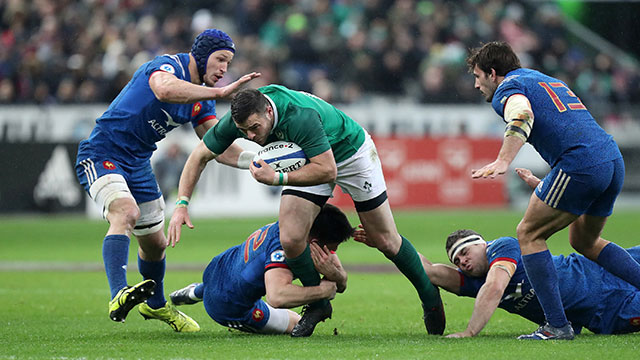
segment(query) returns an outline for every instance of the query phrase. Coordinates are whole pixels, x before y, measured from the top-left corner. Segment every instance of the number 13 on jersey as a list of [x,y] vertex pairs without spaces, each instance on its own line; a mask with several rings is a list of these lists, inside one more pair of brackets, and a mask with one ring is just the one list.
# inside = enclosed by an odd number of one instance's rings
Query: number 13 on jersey
[[[567,108],[571,110],[586,110],[586,108],[577,96],[564,84],[560,82],[539,82],[538,84],[545,89],[545,90],[550,97],[559,112],[563,112],[567,110]],[[565,94],[571,98],[566,100],[574,102],[568,102],[565,104],[560,98],[554,89],[555,88],[562,88],[566,89]],[[562,96],[562,89],[559,89],[559,91]]]

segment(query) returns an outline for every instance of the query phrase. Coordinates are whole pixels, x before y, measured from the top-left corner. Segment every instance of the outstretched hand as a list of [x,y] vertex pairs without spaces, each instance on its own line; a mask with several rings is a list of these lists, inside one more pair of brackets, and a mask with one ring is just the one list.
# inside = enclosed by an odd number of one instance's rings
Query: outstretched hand
[[472,178],[476,179],[481,177],[485,178],[489,177],[493,179],[498,175],[503,175],[506,171],[508,169],[509,163],[503,160],[498,159],[493,162],[484,166],[480,169],[477,170],[475,169],[472,170]]
[[189,217],[188,211],[186,207],[177,207],[174,211],[170,221],[168,230],[167,234],[167,238],[168,244],[174,247],[180,241],[181,233],[181,227],[184,223],[191,229],[195,228],[194,227]]
[[353,236],[354,241],[362,243],[370,247],[372,247],[376,248],[376,245],[369,239],[368,238],[365,230],[362,224],[359,224],[356,230],[354,231]]
[[541,180],[534,175],[533,174],[530,169],[520,168],[516,168],[515,170],[519,177],[528,185],[533,189],[535,189],[540,182]]
[[242,85],[248,82],[253,79],[261,76],[261,73],[255,72],[251,72],[253,73],[246,74],[241,77],[237,80],[230,84],[220,88],[220,98],[228,98],[232,96],[235,92],[239,90]]

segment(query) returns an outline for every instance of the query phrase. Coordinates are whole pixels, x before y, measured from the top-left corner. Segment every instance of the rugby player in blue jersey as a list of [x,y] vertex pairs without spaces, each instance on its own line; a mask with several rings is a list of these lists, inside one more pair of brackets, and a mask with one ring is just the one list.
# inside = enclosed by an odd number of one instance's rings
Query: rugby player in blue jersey
[[[472,230],[457,230],[447,237],[446,250],[450,260],[456,267],[442,264],[433,264],[423,258],[425,269],[433,283],[457,295],[476,298],[474,309],[466,329],[461,332],[447,335],[454,338],[475,336],[482,330],[498,307],[543,326],[546,320],[545,315],[523,265],[518,240],[512,237],[503,237],[490,241],[485,241],[481,235]],[[558,285],[564,310],[571,323],[574,333],[579,334],[583,327],[597,334],[621,334],[640,331],[640,290],[604,269],[598,264],[579,254],[573,253],[565,257],[561,255],[552,257],[552,263],[558,275]],[[640,260],[640,247],[634,247],[626,250],[636,261]]]
[[[183,124],[190,123],[200,139],[216,122],[215,99],[229,97],[243,84],[261,74],[251,73],[224,87],[214,88],[215,84],[224,76],[235,52],[234,42],[225,32],[215,29],[207,29],[196,38],[190,53],[159,56],[141,66],[102,116],[98,118],[90,137],[79,144],[76,169],[79,181],[95,202],[102,208],[104,217],[110,224],[103,242],[103,258],[111,293],[109,316],[113,321],[123,322],[131,309],[138,304],[140,313],[147,319],[159,319],[170,325],[177,332],[192,332],[200,330],[197,323],[168,304],[164,296],[165,252],[168,243],[164,233],[164,201],[150,164],[150,157],[156,149],[156,143],[164,138],[166,133]],[[145,280],[131,287],[127,283],[126,273],[131,233],[138,239],[138,268]],[[218,161],[233,166],[248,168],[253,155],[233,145]],[[188,204],[188,198],[178,199],[178,206]]]
[[475,78],[475,86],[507,124],[503,144],[496,160],[472,173],[473,178],[485,178],[503,174],[525,142],[529,142],[550,166],[552,170],[537,186],[522,220],[517,227],[517,235],[521,250],[523,263],[532,285],[545,312],[547,322],[531,334],[521,336],[522,339],[573,339],[574,333],[564,311],[555,268],[545,240],[568,225],[570,245],[581,254],[599,264],[608,271],[640,289],[640,266],[626,250],[600,236],[607,219],[611,214],[615,200],[621,189],[625,171],[621,154],[613,138],[599,126],[579,98],[561,81],[534,70],[521,68],[519,59],[508,44],[503,42],[491,42],[473,50],[466,61]]
[[[255,231],[241,244],[233,247],[214,257],[204,272],[201,283],[195,283],[171,293],[170,297],[174,305],[194,304],[202,301],[209,316],[221,325],[248,332],[267,334],[289,334],[300,319],[300,315],[287,309],[325,299],[331,300],[337,292],[343,292],[346,288],[347,276],[335,252],[339,244],[352,236],[353,229],[344,213],[331,204],[325,204],[314,221],[307,238],[310,245],[312,258],[317,270],[325,276],[318,285],[302,287],[292,283],[294,277],[286,262],[284,252],[280,240],[280,231],[279,222],[268,224]],[[261,299],[266,295],[266,302]]]

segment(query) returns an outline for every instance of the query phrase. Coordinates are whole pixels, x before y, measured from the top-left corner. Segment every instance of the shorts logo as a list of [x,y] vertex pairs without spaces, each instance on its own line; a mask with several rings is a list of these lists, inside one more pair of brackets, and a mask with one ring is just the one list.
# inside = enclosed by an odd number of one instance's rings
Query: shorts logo
[[631,325],[636,327],[640,327],[640,317],[634,317],[629,320]]
[[198,102],[193,105],[192,112],[191,116],[193,117],[199,114],[202,108],[202,104],[199,102]]
[[363,186],[363,189],[367,191],[367,192],[371,192],[372,186],[372,184],[367,181],[366,180]]
[[258,322],[264,319],[264,312],[263,312],[259,309],[255,308],[252,313],[252,319],[257,322]]
[[173,66],[169,64],[164,64],[160,66],[160,70],[173,74],[175,73],[175,70]]
[[103,167],[108,170],[115,170],[116,168],[116,166],[110,161],[104,161],[103,163]]
[[283,262],[285,259],[284,251],[282,250],[276,250],[278,251],[274,251],[271,255],[271,261],[274,262]]

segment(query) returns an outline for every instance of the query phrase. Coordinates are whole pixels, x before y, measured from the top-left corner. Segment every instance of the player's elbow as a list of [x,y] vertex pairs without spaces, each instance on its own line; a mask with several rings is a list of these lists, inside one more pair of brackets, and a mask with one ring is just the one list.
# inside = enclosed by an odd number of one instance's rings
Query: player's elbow
[[280,294],[276,292],[273,292],[269,293],[269,291],[266,295],[266,300],[268,304],[275,308],[285,308],[287,307],[287,303],[285,297]]
[[170,102],[171,98],[171,91],[169,87],[164,85],[160,86],[158,86],[154,89],[153,90],[154,94],[159,101],[164,102]]
[[326,166],[323,169],[324,182],[327,183],[331,182],[335,182],[335,181],[337,177],[337,168],[334,163]]

